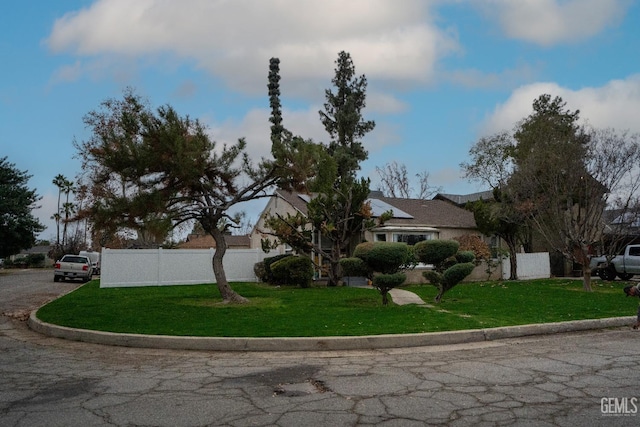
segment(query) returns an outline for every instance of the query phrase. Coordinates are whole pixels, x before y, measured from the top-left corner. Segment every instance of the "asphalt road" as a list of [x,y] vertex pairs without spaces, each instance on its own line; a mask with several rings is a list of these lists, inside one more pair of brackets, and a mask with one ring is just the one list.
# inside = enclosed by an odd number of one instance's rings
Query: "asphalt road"
[[52,272],[0,273],[0,321],[0,426],[197,426],[214,425],[237,426],[421,426],[428,425],[477,426],[513,425],[536,426],[640,426],[640,332],[625,328],[532,337],[469,344],[362,351],[270,353],[214,352],[123,348],[67,341],[43,336],[28,329],[20,314],[80,284],[52,282]]

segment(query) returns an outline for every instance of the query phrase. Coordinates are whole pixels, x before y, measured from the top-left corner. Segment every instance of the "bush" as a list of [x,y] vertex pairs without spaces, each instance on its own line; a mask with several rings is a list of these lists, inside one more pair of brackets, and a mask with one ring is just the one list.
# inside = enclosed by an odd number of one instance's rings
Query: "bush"
[[310,287],[313,279],[313,266],[312,262],[308,257],[300,256],[288,256],[274,262],[270,266],[272,276],[274,280],[274,284],[285,285],[298,285],[304,288]]
[[369,278],[373,272],[383,273],[373,277],[373,285],[378,289],[382,296],[383,305],[388,304],[388,291],[394,287],[404,283],[406,276],[398,271],[414,263],[414,256],[409,246],[403,243],[391,242],[366,242],[358,245],[354,252],[354,257],[360,258],[369,272]]
[[417,259],[426,264],[433,264],[438,270],[443,262],[457,253],[459,246],[459,242],[452,240],[425,240],[419,242],[414,245],[414,252]]
[[29,267],[43,267],[44,265],[45,259],[45,255],[43,254],[28,254],[26,258],[26,262]]
[[340,260],[340,265],[342,269],[344,276],[362,276],[370,278],[371,272],[366,263],[362,259],[354,257],[349,258],[344,258]]
[[403,284],[406,279],[406,274],[401,272],[390,274],[384,274],[376,275],[373,280],[373,285],[379,289],[383,288],[390,289],[394,288]]
[[391,274],[395,273],[404,265],[409,261],[409,246],[404,243],[386,242],[377,242],[368,252],[366,262],[371,269],[385,274]]
[[460,244],[454,240],[433,240],[418,242],[414,247],[416,255],[421,262],[434,265],[434,271],[423,272],[423,276],[433,285],[440,289],[435,299],[439,303],[444,293],[455,286],[471,273],[475,267],[474,261],[476,255],[471,251],[464,251],[458,252]]
[[458,263],[473,263],[475,260],[475,256],[474,252],[470,251],[461,251],[456,254],[455,258]]
[[263,282],[266,282],[266,272],[265,265],[263,261],[257,263],[255,263],[253,269],[254,273],[259,280]]
[[470,263],[462,263],[454,265],[446,270],[443,274],[443,280],[448,290],[466,278],[472,272],[475,267],[474,263],[468,262]]
[[359,258],[366,262],[367,262],[367,258],[369,253],[373,248],[375,243],[371,242],[365,242],[358,244],[355,249],[353,256],[357,258]]
[[268,283],[276,284],[273,277],[271,269],[271,265],[278,261],[288,257],[293,256],[289,254],[281,254],[271,257],[267,257],[263,260],[264,272],[263,276],[261,278],[262,281]]
[[492,258],[491,254],[491,250],[488,244],[478,235],[473,234],[464,235],[453,238],[460,243],[459,251],[471,251],[474,253],[476,262],[479,264],[483,260],[487,261]]
[[390,274],[384,274],[376,275],[373,280],[373,286],[376,287],[382,296],[382,301],[383,305],[388,305],[388,292],[392,289],[396,287],[401,285],[406,279],[406,275],[401,272]]

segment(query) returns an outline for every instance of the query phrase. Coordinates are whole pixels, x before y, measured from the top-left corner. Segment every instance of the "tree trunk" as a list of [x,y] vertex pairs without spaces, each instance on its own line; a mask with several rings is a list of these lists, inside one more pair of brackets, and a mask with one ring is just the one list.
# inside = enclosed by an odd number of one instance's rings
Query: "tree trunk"
[[383,306],[389,305],[388,304],[389,300],[388,298],[388,294],[389,290],[385,288],[384,289],[380,289],[380,292],[382,296],[382,302]]
[[338,286],[340,278],[340,266],[339,262],[340,258],[340,244],[337,242],[333,242],[333,244],[329,266],[328,276],[328,281],[327,286],[333,287]]
[[589,266],[590,263],[589,250],[588,246],[584,245],[576,244],[573,248],[573,255],[577,262],[577,263],[581,265],[583,273],[583,289],[588,292],[592,292],[591,283],[591,270]]
[[223,258],[227,248],[224,234],[216,228],[216,229],[209,231],[216,243],[216,248],[212,260],[212,265],[218,288],[224,303],[237,303],[241,304],[248,303],[249,300],[235,292],[230,286],[227,280],[223,265]]
[[508,246],[509,252],[510,271],[510,275],[509,280],[518,280],[517,269],[517,249],[515,240],[508,239],[506,242]]
[[583,268],[583,289],[588,292],[592,292],[591,283],[591,271],[589,267],[590,266],[582,266]]

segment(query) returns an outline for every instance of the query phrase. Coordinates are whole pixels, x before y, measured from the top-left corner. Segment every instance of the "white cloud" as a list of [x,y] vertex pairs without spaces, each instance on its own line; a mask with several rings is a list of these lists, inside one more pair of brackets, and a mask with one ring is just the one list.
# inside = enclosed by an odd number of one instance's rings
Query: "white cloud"
[[46,43],[53,52],[66,52],[96,60],[102,57],[141,57],[167,54],[195,62],[202,68],[224,79],[231,87],[245,91],[262,93],[269,57],[281,57],[283,79],[292,80],[291,86],[317,78],[325,81],[332,73],[337,52],[345,50],[352,54],[358,72],[379,80],[424,82],[433,77],[435,63],[440,57],[457,48],[457,42],[452,35],[440,30],[431,23],[427,2],[416,0],[353,0],[346,2],[339,0],[276,0],[262,1],[240,0],[220,2],[205,0],[185,0],[178,2],[155,0],[99,0],[87,8],[68,14],[57,20]]
[[484,8],[487,15],[497,21],[502,30],[507,36],[544,46],[548,46],[560,43],[571,43],[587,39],[601,32],[608,27],[616,24],[624,14],[629,4],[629,0],[489,0]]
[[640,111],[640,74],[636,74],[621,80],[614,80],[601,87],[590,87],[574,90],[562,87],[554,83],[537,83],[521,87],[514,91],[507,101],[497,106],[493,112],[486,120],[480,132],[484,135],[491,134],[506,130],[511,130],[517,122],[525,118],[532,113],[532,102],[544,93],[554,96],[560,96],[566,103],[566,108],[572,111],[580,109],[580,117],[583,123],[587,122],[597,128],[606,128],[611,127],[620,130],[629,130],[633,132],[640,132],[640,123],[637,119],[637,111]]

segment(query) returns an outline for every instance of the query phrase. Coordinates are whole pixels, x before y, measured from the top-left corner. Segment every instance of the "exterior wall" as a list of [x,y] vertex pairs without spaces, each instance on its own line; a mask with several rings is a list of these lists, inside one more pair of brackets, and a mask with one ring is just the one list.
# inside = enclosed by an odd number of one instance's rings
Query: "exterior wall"
[[439,240],[452,240],[453,238],[471,234],[479,234],[478,230],[463,229],[449,228],[445,228],[440,230]]
[[[551,278],[550,263],[549,252],[538,252],[536,253],[518,253],[516,257],[518,278],[521,280],[525,280],[541,278]],[[510,264],[507,258],[505,258],[502,263],[503,267],[503,279],[508,279],[510,275]]]
[[[215,249],[187,249],[175,250],[153,249],[102,249],[100,287],[124,287],[216,283],[212,267],[212,259]],[[223,263],[228,281],[258,281],[253,271],[254,264],[263,260],[265,255],[261,249],[228,249],[225,254]]]
[[[278,213],[286,217],[287,214],[295,215],[297,211],[291,204],[280,198],[275,196],[270,198],[265,208],[259,217],[257,222],[250,236],[252,249],[261,249],[261,240],[264,238],[269,238],[273,241],[273,237],[263,232],[265,231],[270,231],[265,225],[265,220],[268,215]],[[280,244],[276,249],[272,249],[268,256],[272,256],[285,253],[285,246]]]
[[[549,253],[544,252],[542,253],[522,253],[517,254],[518,274],[520,280],[527,280],[541,278],[551,278],[550,268]],[[508,258],[503,259],[489,276],[486,271],[486,265],[484,262],[475,268],[471,274],[465,280],[465,282],[495,280],[508,279],[510,272],[510,266]],[[406,283],[428,283],[421,273],[427,269],[414,268],[416,269],[407,272],[407,278]]]
[[[490,276],[486,273],[486,263],[483,262],[473,270],[471,274],[465,279],[465,282],[496,280],[500,280],[502,276],[502,268],[500,264],[493,270]],[[405,283],[417,284],[421,283],[423,284],[428,282],[422,275],[423,272],[429,270],[426,268],[417,268],[406,272],[407,276],[407,279]]]

